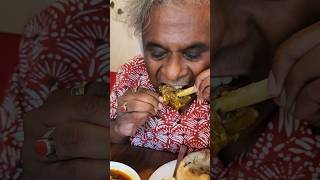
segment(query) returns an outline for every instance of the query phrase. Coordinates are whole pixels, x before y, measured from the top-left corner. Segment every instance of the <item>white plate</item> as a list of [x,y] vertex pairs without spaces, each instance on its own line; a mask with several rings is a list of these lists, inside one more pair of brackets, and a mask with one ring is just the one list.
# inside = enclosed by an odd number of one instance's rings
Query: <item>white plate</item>
[[171,161],[165,164],[160,167],[150,176],[149,180],[171,180],[174,172],[174,170],[177,160],[172,160],[174,161]]
[[119,162],[111,161],[110,162],[110,169],[112,168],[120,170],[124,172],[130,176],[133,180],[141,180],[139,176],[135,170],[127,165]]

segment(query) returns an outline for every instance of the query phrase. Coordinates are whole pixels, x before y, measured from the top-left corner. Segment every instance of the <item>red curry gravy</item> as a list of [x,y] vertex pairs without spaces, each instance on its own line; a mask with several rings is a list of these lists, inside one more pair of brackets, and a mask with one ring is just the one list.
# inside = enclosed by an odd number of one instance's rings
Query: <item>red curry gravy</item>
[[110,180],[132,180],[132,178],[124,172],[116,169],[111,169],[110,172]]

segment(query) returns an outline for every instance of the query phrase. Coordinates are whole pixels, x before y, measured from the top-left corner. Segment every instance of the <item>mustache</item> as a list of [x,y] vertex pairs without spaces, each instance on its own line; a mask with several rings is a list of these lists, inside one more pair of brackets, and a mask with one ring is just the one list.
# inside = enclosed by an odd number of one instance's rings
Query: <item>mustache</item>
[[191,70],[192,69],[188,68],[188,72],[187,75],[179,77],[177,80],[173,81],[167,79],[161,74],[161,70],[163,67],[161,66],[156,72],[156,78],[159,83],[165,84],[173,86],[183,86],[190,85],[195,83],[195,76]]

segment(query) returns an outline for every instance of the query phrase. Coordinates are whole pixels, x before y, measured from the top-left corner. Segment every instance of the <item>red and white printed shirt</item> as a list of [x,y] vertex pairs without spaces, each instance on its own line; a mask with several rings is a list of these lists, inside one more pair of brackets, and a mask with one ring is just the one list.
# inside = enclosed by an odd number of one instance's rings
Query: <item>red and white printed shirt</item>
[[[188,146],[192,152],[192,150],[207,148],[209,144],[210,136],[210,107],[209,103],[203,100],[194,100],[190,106],[185,112],[181,114],[176,110],[163,104],[163,108],[159,110],[156,116],[150,117],[143,126],[139,128],[134,136],[130,138],[132,145],[137,146],[166,151],[177,152],[181,144]],[[156,90],[151,83],[146,68],[143,57],[142,56],[138,56],[129,62],[121,67],[116,76],[116,82],[111,93],[110,102],[111,103],[110,110],[110,115],[111,119],[116,119],[117,115],[118,98],[122,96],[128,89],[137,88],[135,87],[145,88],[154,91]]]
[[236,157],[228,166],[224,166],[217,157],[213,157],[211,167],[212,172],[211,177],[218,179],[260,179],[265,180],[288,179],[293,180],[300,179],[304,180],[315,179],[313,180],[320,179],[320,135],[314,134],[310,128],[307,122],[302,122],[298,119],[291,121],[289,120],[279,119],[277,114],[275,114],[274,118],[269,122],[264,132],[259,136],[257,141],[251,150]]

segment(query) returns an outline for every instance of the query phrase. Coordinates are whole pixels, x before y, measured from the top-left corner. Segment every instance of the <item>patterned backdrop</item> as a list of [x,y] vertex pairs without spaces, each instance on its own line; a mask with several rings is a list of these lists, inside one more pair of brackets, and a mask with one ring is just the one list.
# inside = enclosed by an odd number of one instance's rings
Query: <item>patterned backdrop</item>
[[0,109],[0,170],[0,179],[16,179],[22,171],[21,166],[21,151],[23,140],[23,121],[25,113],[37,107],[41,106],[51,92],[58,88],[70,87],[85,81],[91,81],[102,80],[108,84],[109,56],[109,4],[104,0],[73,0],[65,1],[61,0],[56,2],[44,10],[30,21],[26,26],[20,46],[20,62],[11,80],[10,85]]

